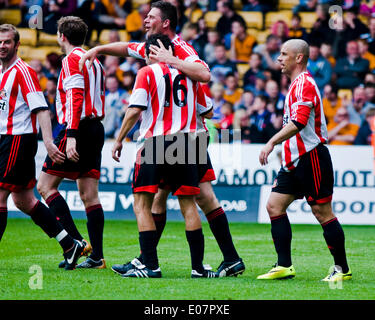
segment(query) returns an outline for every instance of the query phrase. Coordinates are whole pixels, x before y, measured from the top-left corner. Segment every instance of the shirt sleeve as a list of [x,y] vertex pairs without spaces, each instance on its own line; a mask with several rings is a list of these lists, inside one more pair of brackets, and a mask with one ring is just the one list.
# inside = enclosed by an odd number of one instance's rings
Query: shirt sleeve
[[144,110],[146,110],[148,105],[148,97],[150,92],[149,85],[149,77],[148,73],[151,69],[147,66],[140,69],[137,75],[132,93],[129,100],[129,108],[133,107],[140,108]]
[[317,102],[316,91],[313,86],[303,86],[302,90],[298,91],[298,84],[297,89],[295,96],[296,100],[291,106],[291,121],[300,123],[304,127],[306,126],[311,112],[311,109],[315,106]]
[[128,55],[135,58],[140,59],[145,59],[145,44],[144,42],[140,43],[133,42],[129,42],[128,45]]
[[207,113],[211,111],[213,107],[212,100],[208,97],[206,95],[203,90],[202,86],[199,84],[198,83],[197,98],[197,110],[198,114],[202,116]]
[[19,82],[21,90],[23,97],[29,108],[31,112],[36,112],[42,109],[48,109],[48,106],[40,86],[35,70],[30,67],[24,67],[19,74]]

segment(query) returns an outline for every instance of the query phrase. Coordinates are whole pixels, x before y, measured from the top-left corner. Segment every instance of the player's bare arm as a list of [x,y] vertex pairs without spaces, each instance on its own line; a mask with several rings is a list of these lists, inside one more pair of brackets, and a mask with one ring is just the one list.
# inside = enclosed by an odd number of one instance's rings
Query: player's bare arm
[[112,151],[112,157],[115,161],[120,162],[119,158],[120,158],[123,145],[122,146],[122,142],[129,132],[134,126],[139,119],[141,114],[143,110],[140,108],[132,107],[127,109],[126,113],[121,126],[119,134],[113,146]]
[[265,165],[268,164],[268,157],[269,155],[273,150],[276,145],[290,138],[300,131],[299,130],[297,126],[291,121],[286,125],[277,133],[272,137],[262,149],[259,156],[259,161],[261,165]]
[[119,56],[123,57],[128,56],[128,43],[126,42],[115,42],[109,44],[97,46],[87,51],[81,58],[79,62],[79,69],[82,71],[83,66],[86,61],[89,60],[89,67],[91,67],[93,62],[97,56],[103,54],[108,55]]
[[160,47],[152,45],[150,47],[150,57],[158,62],[164,63],[168,64],[182,72],[192,80],[201,82],[206,83],[210,81],[211,75],[209,70],[202,64],[198,62],[190,62],[184,61],[173,55],[171,48],[166,49],[160,41],[158,40]]
[[38,111],[37,115],[38,121],[40,125],[42,133],[43,141],[47,150],[47,152],[50,158],[55,162],[59,164],[63,163],[65,159],[65,154],[59,150],[55,144],[53,142],[50,113],[50,111],[46,109],[45,109]]

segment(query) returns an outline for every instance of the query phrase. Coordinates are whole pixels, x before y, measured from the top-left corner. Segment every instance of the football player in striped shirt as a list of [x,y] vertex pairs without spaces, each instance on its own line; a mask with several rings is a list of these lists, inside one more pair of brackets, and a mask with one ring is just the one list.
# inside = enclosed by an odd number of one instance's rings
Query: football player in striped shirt
[[292,264],[291,255],[291,248],[292,232],[286,210],[294,200],[305,197],[313,213],[323,229],[323,235],[334,260],[335,266],[333,272],[322,280],[327,281],[338,281],[351,279],[352,275],[347,262],[345,248],[345,239],[343,230],[332,210],[331,204],[334,181],[332,163],[328,149],[325,145],[328,140],[327,129],[321,96],[315,81],[307,71],[306,67],[309,56],[309,46],[304,40],[292,39],[283,44],[278,60],[281,67],[281,71],[291,79],[291,84],[285,100],[283,128],[269,140],[260,153],[259,160],[262,165],[267,164],[269,155],[277,144],[282,143],[282,166],[276,178],[266,207],[271,220],[271,232],[278,258],[277,264],[268,273],[258,276],[258,279],[274,279],[291,278],[295,276],[295,270]]
[[[85,255],[91,251],[91,247],[78,231],[71,216],[68,205],[58,191],[58,186],[64,178],[76,180],[80,196],[85,208],[87,219],[87,228],[92,248],[92,253],[86,260],[76,267],[102,269],[106,267],[103,252],[103,239],[104,215],[98,194],[98,183],[100,175],[101,157],[102,148],[104,144],[104,130],[101,120],[104,116],[104,99],[105,95],[104,82],[104,69],[99,61],[95,60],[89,68],[86,64],[81,72],[78,67],[78,62],[85,52],[82,48],[87,32],[87,26],[82,19],[72,16],[59,18],[58,25],[58,42],[62,50],[66,55],[62,62],[62,69],[59,76],[56,103],[57,121],[64,126],[56,138],[55,143],[59,150],[65,153],[67,158],[63,163],[57,163],[47,155],[37,186],[39,192],[45,200],[49,207],[58,217],[67,230],[69,234],[85,243]],[[63,267],[63,261],[58,267]]]
[[0,239],[2,238],[7,222],[7,200],[10,194],[17,208],[27,214],[49,236],[57,239],[64,251],[65,269],[69,270],[74,268],[75,264],[84,248],[81,242],[73,239],[64,229],[47,207],[35,198],[33,189],[36,183],[35,174],[35,157],[38,145],[37,136],[39,122],[42,132],[43,140],[50,158],[57,163],[62,163],[66,157],[53,143],[50,117],[48,107],[38,81],[36,72],[27,64],[17,56],[17,51],[20,44],[20,35],[16,28],[9,24],[1,24],[0,29],[0,156]]
[[[119,135],[112,149],[112,157],[118,162],[121,154],[123,140],[129,131],[142,115],[142,121],[140,127],[140,135],[137,141],[137,153],[134,171],[132,187],[134,196],[134,210],[138,225],[140,246],[143,258],[143,263],[133,267],[123,274],[119,273],[124,277],[149,277],[156,278],[161,277],[156,248],[159,240],[151,209],[154,196],[158,191],[159,184],[162,182],[170,187],[172,194],[177,196],[186,225],[186,235],[190,248],[192,269],[191,278],[214,278],[218,275],[210,270],[205,269],[203,265],[204,245],[204,239],[200,217],[195,204],[195,197],[200,191],[196,159],[190,159],[191,151],[196,149],[196,105],[199,85],[196,81],[192,81],[178,70],[164,63],[158,63],[150,57],[150,45],[159,45],[159,40],[167,48],[173,51],[172,43],[167,35],[155,34],[148,37],[146,44],[146,58],[147,66],[139,70],[129,103],[129,107],[124,119]],[[171,149],[175,150],[177,154],[182,154],[181,158],[172,156]]]
[[[177,21],[177,16],[176,7],[171,4],[167,1],[157,1],[151,5],[151,9],[144,22],[144,26],[148,36],[157,33],[166,34],[170,39],[174,45],[174,56],[162,46],[151,46],[152,54],[157,61],[167,63],[180,71],[193,80],[207,83],[210,79],[210,72],[206,63],[199,58],[194,48],[181,39],[175,32]],[[232,239],[226,215],[217,198],[211,184],[216,178],[213,170],[208,152],[206,153],[207,163],[198,165],[200,180],[200,193],[196,199],[198,204],[205,214],[209,223],[210,227],[223,255],[224,260],[220,265],[218,269],[220,276],[233,276],[243,273],[245,269],[245,265],[236,250]],[[131,56],[141,59],[145,59],[145,43],[137,43],[119,42],[95,47],[87,52],[80,61],[81,66],[87,59],[91,62],[99,54],[107,54],[119,56]],[[166,222],[166,202],[169,192],[165,190],[160,190],[155,197],[153,205],[153,215],[157,227],[158,237],[160,238]],[[142,260],[142,255],[131,262],[123,264],[122,267],[118,266],[118,272],[126,273],[129,267],[132,268],[134,264],[139,264]]]

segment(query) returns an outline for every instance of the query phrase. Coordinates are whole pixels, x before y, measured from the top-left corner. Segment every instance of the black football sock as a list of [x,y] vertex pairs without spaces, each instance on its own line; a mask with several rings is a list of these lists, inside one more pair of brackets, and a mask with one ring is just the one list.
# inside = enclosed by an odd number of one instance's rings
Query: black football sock
[[345,239],[344,232],[337,218],[334,218],[322,224],[323,231],[323,235],[326,241],[328,247],[334,259],[334,263],[342,268],[342,273],[347,273],[349,269],[347,262],[345,248]]
[[90,256],[93,260],[97,261],[103,258],[103,241],[104,219],[104,213],[101,204],[99,204],[86,208],[87,220],[87,228],[89,236],[93,251]]
[[31,217],[35,224],[39,226],[50,238],[56,238],[61,246],[65,252],[71,248],[74,244],[73,238],[64,230],[61,224],[57,221],[55,217],[47,207],[42,203],[38,201],[31,211],[28,213]]
[[218,244],[223,255],[225,261],[231,262],[239,259],[239,256],[234,246],[231,235],[227,218],[225,213],[223,209],[219,207],[206,215],[210,228]]
[[192,270],[195,270],[200,273],[203,273],[204,269],[203,265],[204,251],[204,236],[201,228],[196,230],[190,231],[186,231],[186,236],[189,246],[190,250],[191,260]]
[[[152,216],[156,227],[157,239],[157,245],[159,241],[163,232],[164,228],[166,224],[166,212],[164,212],[160,214],[152,213]],[[143,263],[143,258],[142,253],[141,251],[139,258],[137,259]]]
[[0,207],[0,240],[1,240],[6,228],[7,224],[7,220],[8,212],[7,207]]
[[291,256],[291,250],[292,232],[290,223],[287,214],[284,214],[271,218],[271,232],[274,243],[275,248],[278,256],[278,261],[277,263],[279,266],[288,267],[292,265]]
[[81,241],[83,238],[77,229],[71,215],[70,210],[66,202],[59,192],[56,192],[46,199],[46,202],[49,207],[51,212],[55,215],[64,228],[69,234],[71,236],[75,239]]
[[158,268],[157,245],[158,237],[157,239],[157,234],[156,230],[153,230],[149,231],[145,231],[139,232],[139,239],[140,247],[142,254],[142,261],[145,266],[150,269],[153,270]]

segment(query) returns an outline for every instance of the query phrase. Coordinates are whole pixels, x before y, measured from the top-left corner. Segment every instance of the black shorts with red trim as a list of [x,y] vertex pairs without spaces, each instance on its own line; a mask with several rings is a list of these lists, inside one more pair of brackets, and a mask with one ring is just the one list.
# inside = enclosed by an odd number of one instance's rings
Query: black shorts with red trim
[[12,192],[19,192],[25,189],[31,189],[36,185],[35,172],[35,157],[38,147],[37,134],[25,134],[23,135],[1,135],[0,140],[0,188],[8,190]]
[[208,132],[197,133],[197,155],[198,173],[199,181],[200,183],[205,182],[212,181],[216,180],[216,178],[207,148],[208,148],[209,141],[210,137]]
[[[104,143],[104,128],[99,118],[89,119],[82,119],[79,125],[78,132],[76,138],[76,149],[79,155],[79,160],[77,163],[66,159],[63,164],[55,164],[47,154],[42,170],[47,173],[53,175],[74,180],[84,177],[90,177],[96,179],[100,179],[101,156],[102,150]],[[64,127],[59,133],[54,142],[58,149],[66,154],[66,143],[67,139],[66,130]]]
[[332,200],[334,177],[332,162],[328,148],[322,144],[320,144],[315,148],[301,157],[295,169],[288,172],[283,169],[280,170],[275,180],[272,191],[278,193],[295,195],[297,199],[305,198],[310,205],[327,203]]
[[[195,137],[191,139],[190,134],[181,134],[155,137],[147,139],[142,147],[137,153],[134,169],[132,187],[133,193],[142,192],[157,193],[159,187],[167,188],[171,190],[173,195],[196,195],[200,193],[197,165],[195,159],[192,162],[189,158],[189,148],[195,148]],[[182,144],[177,144],[177,139],[182,142]]]

